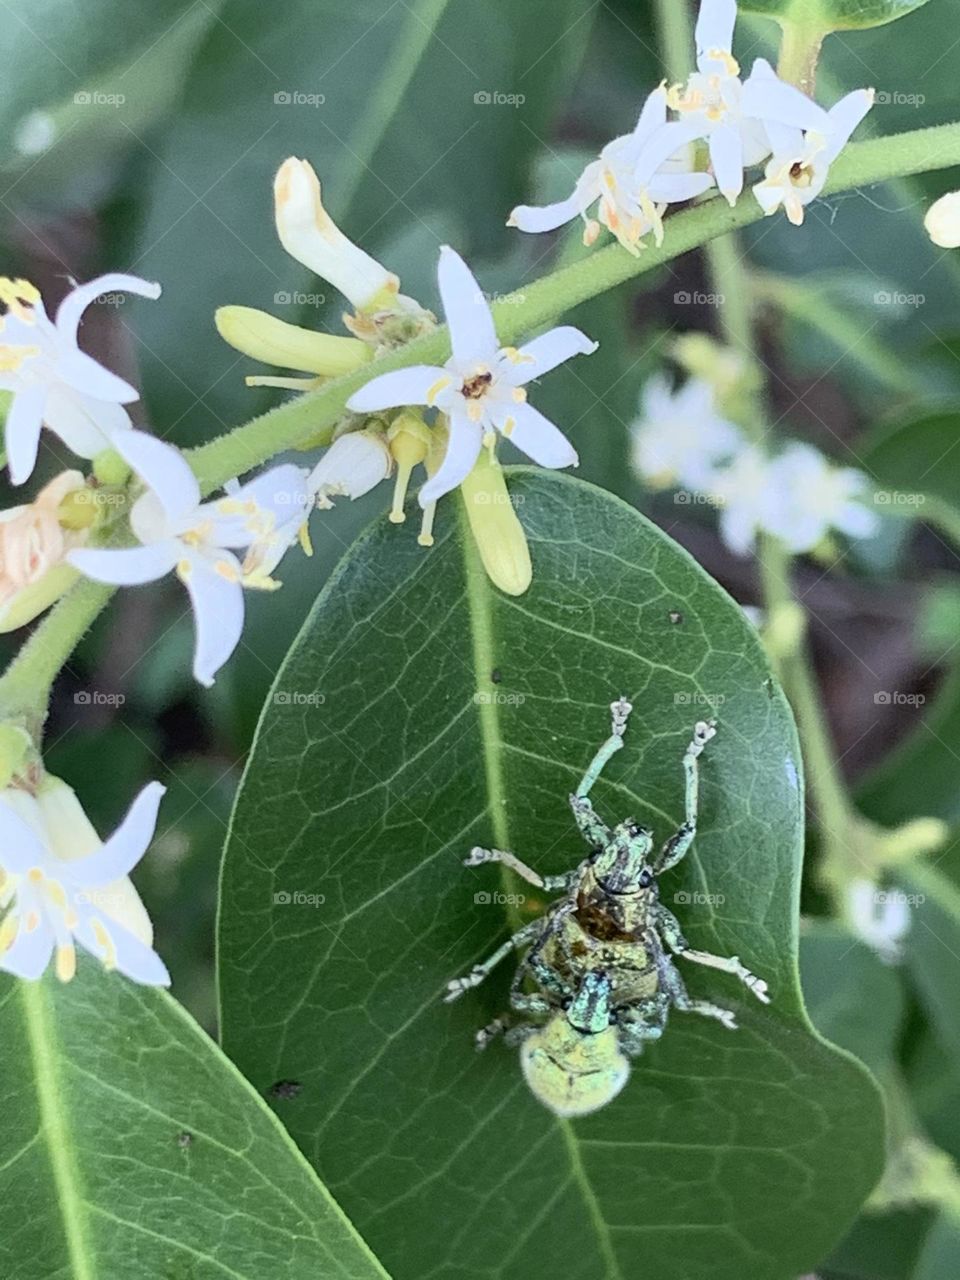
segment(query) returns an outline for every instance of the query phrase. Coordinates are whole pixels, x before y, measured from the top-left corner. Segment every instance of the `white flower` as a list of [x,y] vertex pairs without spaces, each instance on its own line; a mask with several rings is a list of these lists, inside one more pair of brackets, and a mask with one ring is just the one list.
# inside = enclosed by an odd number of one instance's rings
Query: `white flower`
[[5,441],[12,483],[21,484],[31,475],[36,461],[42,424],[50,427],[74,453],[89,459],[111,446],[113,433],[130,427],[130,420],[122,405],[137,400],[138,391],[78,348],[78,327],[85,308],[105,292],[133,293],[156,299],[161,287],[131,275],[112,273],[75,288],[62,300],[53,323],[47,316],[39,292],[26,281],[0,278],[0,300],[8,310],[0,320],[0,388],[15,393],[6,421]]
[[866,489],[866,477],[856,469],[836,467],[818,450],[806,444],[794,443],[770,463],[767,472],[767,494],[762,523],[766,531],[780,538],[791,552],[799,554],[814,549],[833,529],[854,538],[872,537],[878,526],[877,516],[862,502]]
[[332,443],[310,474],[306,487],[315,497],[317,507],[324,509],[332,507],[331,497],[345,496],[353,500],[361,497],[390,475],[392,467],[392,458],[384,437],[374,432],[358,431],[342,435]]
[[871,88],[852,91],[833,106],[827,114],[828,126],[822,131],[814,129],[805,131],[785,125],[772,125],[768,127],[774,154],[767,164],[764,179],[753,187],[753,192],[766,215],[771,215],[782,205],[791,223],[801,225],[804,219],[804,208],[822,193],[830,167],[873,104],[874,92]]
[[924,225],[933,243],[942,248],[952,249],[960,247],[960,191],[953,191],[946,194],[935,201],[925,216]]
[[887,963],[895,963],[901,956],[901,942],[909,930],[911,922],[910,908],[905,894],[895,891],[880,891],[874,882],[862,878],[853,881],[847,891],[847,901],[849,921],[856,935],[876,952]]
[[[667,93],[662,86],[648,96],[633,133],[615,139],[604,147],[598,159],[586,167],[569,199],[543,207],[519,206],[512,211],[507,224],[526,232],[538,233],[555,229],[579,215],[585,220],[584,244],[592,244],[599,233],[599,222],[608,228],[628,251],[637,254],[642,236],[653,229],[657,243],[663,242],[662,215],[665,204],[694,198],[713,185],[709,174],[690,172],[689,131],[676,124],[666,122]],[[587,210],[598,201],[598,222],[587,217]],[[680,151],[672,165],[668,162]]]
[[58,779],[45,778],[35,796],[13,787],[0,792],[0,907],[6,911],[0,929],[0,969],[25,979],[39,979],[56,949],[56,973],[64,982],[73,977],[76,965],[76,943],[101,960],[106,968],[118,970],[136,981],[152,985],[169,985],[169,974],[152,947],[152,926],[127,873],[141,860],[153,837],[159,804],[166,788],[152,782],[139,793],[122,825],[102,844],[71,789]]
[[696,28],[697,71],[691,74],[685,86],[677,86],[670,90],[669,102],[694,135],[708,140],[711,163],[718,187],[732,206],[742,190],[744,169],[761,162],[770,152],[773,144],[768,135],[768,125],[778,123],[804,129],[826,127],[826,113],[798,89],[780,80],[765,59],[757,59],[746,83],[740,79],[740,66],[732,54],[732,42],[737,13],[736,0],[702,0]]
[[745,556],[752,550],[758,530],[763,527],[768,508],[769,462],[760,449],[750,446],[743,449],[728,466],[715,474],[710,485],[710,492],[720,509],[719,523],[721,536],[726,544],[736,555]]
[[[201,503],[199,487],[191,469],[178,450],[138,431],[129,431],[114,446],[149,486],[132,507],[130,524],[141,546],[121,549],[82,549],[68,553],[68,562],[93,579],[117,585],[140,585],[175,571],[190,593],[196,628],[193,674],[200,683],[210,687],[218,670],[227,661],[239,641],[244,621],[243,587],[272,585],[266,576],[295,537],[306,518],[309,501],[303,468],[280,464],[221,498]],[[246,548],[248,555],[242,564],[233,551]]]
[[500,348],[491,311],[471,271],[456,252],[445,245],[440,253],[438,280],[450,333],[452,355],[445,366],[411,366],[374,378],[348,400],[347,408],[358,413],[371,413],[394,407],[417,405],[434,406],[449,417],[449,440],[443,462],[419,492],[419,500],[423,508],[457,486],[471,470],[485,442],[492,448],[498,431],[541,466],[559,468],[578,464],[576,451],[557,427],[528,404],[524,385],[577,354],[592,353],[597,345],[575,328],[566,325],[550,330],[520,349]]
[[708,490],[718,466],[736,452],[743,442],[739,428],[722,417],[715,409],[715,390],[709,383],[697,377],[690,377],[680,389],[673,391],[667,378],[656,374],[644,386],[640,417],[631,425],[634,467],[651,487],[660,488],[678,484],[692,490]]

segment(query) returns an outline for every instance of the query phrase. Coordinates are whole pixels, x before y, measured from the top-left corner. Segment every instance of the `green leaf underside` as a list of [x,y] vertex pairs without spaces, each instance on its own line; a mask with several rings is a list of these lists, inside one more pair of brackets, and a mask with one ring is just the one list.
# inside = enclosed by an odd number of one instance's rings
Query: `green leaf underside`
[[745,12],[751,12],[774,18],[783,23],[820,31],[868,28],[889,23],[921,7],[928,0],[742,0],[738,7]]
[[[285,1123],[393,1274],[400,1277],[500,1275],[725,1280],[793,1276],[825,1255],[879,1174],[879,1111],[875,1090],[859,1066],[811,1034],[799,1001],[794,931],[803,819],[793,724],[743,614],[684,552],[624,503],[570,478],[520,469],[511,473],[511,489],[532,544],[535,584],[519,601],[495,593],[461,539],[451,501],[441,507],[436,547],[425,555],[408,528],[376,524],[340,564],[276,680],[235,810],[223,873],[220,925],[222,1024],[225,1047],[260,1090],[281,1077],[302,1081],[302,1094],[278,1105]],[[474,843],[511,848],[543,872],[570,868],[584,855],[565,800],[609,725],[608,703],[623,692],[635,703],[627,744],[596,788],[597,804],[610,820],[632,813],[663,838],[677,825],[682,807],[681,755],[707,696],[720,699],[720,728],[703,761],[701,832],[694,852],[661,886],[693,944],[736,955],[770,981],[776,1003],[766,1011],[725,976],[683,969],[691,991],[738,1010],[738,1033],[689,1015],[674,1014],[665,1040],[639,1064],[617,1102],[584,1122],[558,1122],[535,1102],[522,1083],[515,1053],[498,1044],[476,1055],[472,1032],[501,1010],[512,966],[452,1007],[440,1003],[445,982],[494,949],[507,927],[543,908],[537,891],[489,868],[465,869],[460,860]],[[527,895],[518,912],[474,897],[503,890]],[[677,904],[676,892],[724,895],[721,905]]]
[[5,1123],[0,1158],[0,1274],[11,1280],[181,1280],[259,1280],[278,1275],[343,1280],[383,1280],[385,1274],[278,1124],[269,1109],[189,1017],[166,995],[128,983],[87,960],[68,987],[49,977],[38,985],[4,978],[0,990],[0,1042],[4,1047],[3,1094]]

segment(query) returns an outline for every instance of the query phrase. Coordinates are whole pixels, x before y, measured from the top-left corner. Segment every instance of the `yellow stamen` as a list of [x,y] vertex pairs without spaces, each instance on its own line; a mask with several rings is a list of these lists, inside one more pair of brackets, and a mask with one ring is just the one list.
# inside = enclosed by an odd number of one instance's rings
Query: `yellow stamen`
[[99,920],[93,919],[92,926],[95,938],[103,953],[102,960],[105,969],[110,970],[114,969],[116,965],[116,955],[114,943],[109,933]]
[[13,943],[17,935],[19,926],[19,918],[12,912],[6,915],[0,927],[0,955],[8,950]]
[[37,357],[41,352],[38,346],[17,346],[6,344],[0,344],[0,372],[17,372],[28,359]]
[[74,978],[76,971],[76,951],[73,945],[62,945],[57,948],[56,963],[56,972],[58,979],[62,982],[68,982]]
[[225,560],[219,560],[215,562],[214,567],[219,576],[230,582],[238,582],[241,575],[235,564]]
[[434,405],[436,398],[445,388],[451,384],[452,380],[449,376],[444,376],[437,380],[428,390],[426,395],[427,405]]

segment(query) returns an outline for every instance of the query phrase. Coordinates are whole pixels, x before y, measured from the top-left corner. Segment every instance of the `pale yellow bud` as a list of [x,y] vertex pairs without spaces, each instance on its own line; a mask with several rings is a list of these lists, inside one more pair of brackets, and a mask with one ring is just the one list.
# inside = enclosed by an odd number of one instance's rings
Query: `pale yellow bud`
[[263,311],[243,306],[223,306],[215,312],[216,327],[222,338],[231,346],[252,358],[277,367],[303,370],[326,377],[337,377],[355,370],[372,358],[373,353],[368,345],[357,339],[316,332],[284,321]]
[[532,579],[532,565],[525,532],[518,518],[501,468],[488,450],[484,449],[472,470],[460,487],[471,530],[489,579],[500,589],[510,596],[521,596],[530,586]]
[[84,490],[84,477],[78,472],[65,472],[49,483],[32,503],[0,513],[0,632],[11,631],[31,621],[63,594],[80,575],[64,559],[67,552],[85,541],[86,532],[65,528],[60,519],[61,504],[70,496]]
[[960,247],[960,190],[946,194],[937,200],[928,211],[924,220],[925,227],[933,243],[940,247],[950,249]]

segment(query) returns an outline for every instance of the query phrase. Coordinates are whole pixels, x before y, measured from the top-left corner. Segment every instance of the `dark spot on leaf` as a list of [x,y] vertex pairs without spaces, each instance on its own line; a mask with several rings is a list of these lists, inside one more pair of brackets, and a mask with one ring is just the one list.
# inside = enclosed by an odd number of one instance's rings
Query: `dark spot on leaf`
[[281,1080],[270,1086],[267,1092],[270,1097],[290,1100],[297,1097],[301,1092],[303,1087],[300,1082],[292,1080]]
[[177,1136],[176,1141],[178,1146],[182,1148],[187,1148],[191,1146],[193,1142],[193,1135],[186,1131],[182,1131]]
[[499,668],[494,668],[491,673],[491,681],[495,684],[501,683],[503,677]]

